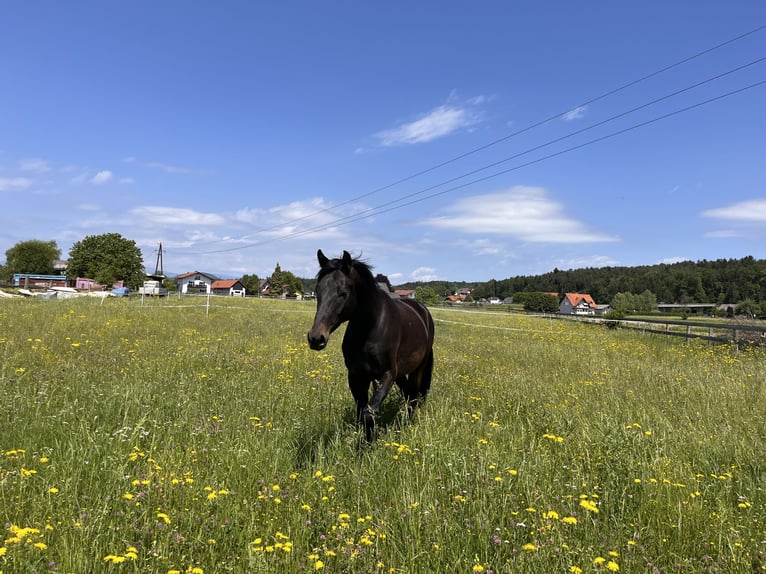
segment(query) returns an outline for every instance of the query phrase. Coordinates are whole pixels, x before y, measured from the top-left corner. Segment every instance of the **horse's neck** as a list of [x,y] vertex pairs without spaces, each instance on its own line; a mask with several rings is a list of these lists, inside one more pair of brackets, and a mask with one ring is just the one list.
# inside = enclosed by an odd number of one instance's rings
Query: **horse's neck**
[[363,285],[357,288],[356,295],[356,305],[349,322],[354,324],[355,329],[360,329],[370,330],[374,328],[381,313],[389,298],[386,294],[377,287],[369,288]]

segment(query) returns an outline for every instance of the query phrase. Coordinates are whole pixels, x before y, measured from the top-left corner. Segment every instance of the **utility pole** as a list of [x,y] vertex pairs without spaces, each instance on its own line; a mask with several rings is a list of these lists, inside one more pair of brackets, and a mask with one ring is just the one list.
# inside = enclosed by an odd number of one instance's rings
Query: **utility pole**
[[163,251],[162,244],[160,241],[159,248],[157,254],[156,264],[155,267],[154,276],[164,277],[163,262]]

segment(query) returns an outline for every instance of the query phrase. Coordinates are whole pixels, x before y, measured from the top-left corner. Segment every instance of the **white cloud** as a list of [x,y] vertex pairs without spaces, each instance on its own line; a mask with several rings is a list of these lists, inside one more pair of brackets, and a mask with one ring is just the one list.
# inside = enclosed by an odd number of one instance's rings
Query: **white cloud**
[[435,268],[431,267],[419,267],[411,272],[410,276],[413,281],[430,281],[437,280],[438,276]]
[[204,213],[185,208],[166,207],[158,206],[143,206],[132,209],[131,213],[146,222],[151,224],[174,225],[220,225],[225,223],[225,218],[218,214],[212,213]]
[[0,178],[0,192],[2,191],[21,190],[30,187],[34,182],[30,179],[22,177],[16,177],[14,178]]
[[166,164],[161,162],[148,162],[144,163],[145,168],[146,167],[155,169],[159,169],[167,173],[180,174],[186,174],[191,173],[191,170],[188,168]]
[[728,220],[759,222],[766,222],[766,199],[754,199],[740,202],[724,207],[707,210],[702,212],[700,216],[705,217]]
[[618,261],[608,256],[594,255],[593,256],[589,256],[571,259],[559,262],[556,266],[560,268],[567,269],[598,268],[619,265]]
[[100,171],[89,180],[89,182],[96,185],[100,185],[106,183],[112,179],[113,175],[111,171],[107,170]]
[[705,233],[704,236],[708,238],[717,239],[721,239],[740,238],[746,235],[741,231],[730,229],[723,229]]
[[508,190],[491,194],[462,198],[446,209],[448,214],[427,219],[423,223],[430,226],[459,232],[475,234],[489,234],[514,237],[523,241],[535,243],[585,243],[618,241],[619,237],[611,236],[588,230],[586,226],[566,212],[565,207],[549,198],[544,188],[517,186]]
[[418,119],[401,125],[395,128],[378,132],[375,136],[384,147],[422,143],[446,136],[460,129],[476,125],[480,120],[481,114],[473,107],[483,102],[483,98],[474,98],[465,105],[442,105],[435,108]]
[[561,116],[564,121],[573,121],[584,117],[587,108],[584,106],[579,106],[568,111]]
[[19,165],[20,169],[24,171],[40,173],[45,173],[50,171],[51,169],[47,161],[39,158],[29,158],[20,160]]
[[83,203],[85,204],[78,204],[77,208],[84,211],[99,211],[101,210],[101,206],[97,204],[87,204]]

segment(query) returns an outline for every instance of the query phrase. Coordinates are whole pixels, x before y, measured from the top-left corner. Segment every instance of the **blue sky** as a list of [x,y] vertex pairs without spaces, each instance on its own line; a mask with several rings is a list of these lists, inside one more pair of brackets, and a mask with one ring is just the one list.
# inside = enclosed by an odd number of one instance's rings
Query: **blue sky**
[[347,250],[361,256],[396,283],[414,280],[482,281],[563,269],[766,255],[766,83],[766,35],[766,3],[760,1],[596,2],[263,2],[140,1],[120,2],[4,2],[0,12],[0,258],[17,242],[32,239],[55,240],[66,258],[72,244],[89,235],[117,232],[137,243],[151,272],[160,241],[168,274],[199,270],[234,279],[246,273],[268,276],[277,264],[304,278],[315,275],[317,248],[332,256]]

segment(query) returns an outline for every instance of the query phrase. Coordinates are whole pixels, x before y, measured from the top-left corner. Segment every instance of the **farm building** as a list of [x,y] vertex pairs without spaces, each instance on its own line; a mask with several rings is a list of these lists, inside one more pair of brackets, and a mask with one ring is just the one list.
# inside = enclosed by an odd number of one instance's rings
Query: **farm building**
[[68,287],[67,277],[60,275],[48,275],[21,273],[13,274],[13,285],[17,287],[28,288]]
[[216,295],[235,296],[245,297],[246,293],[246,290],[243,284],[238,280],[217,280],[212,283],[212,293]]

